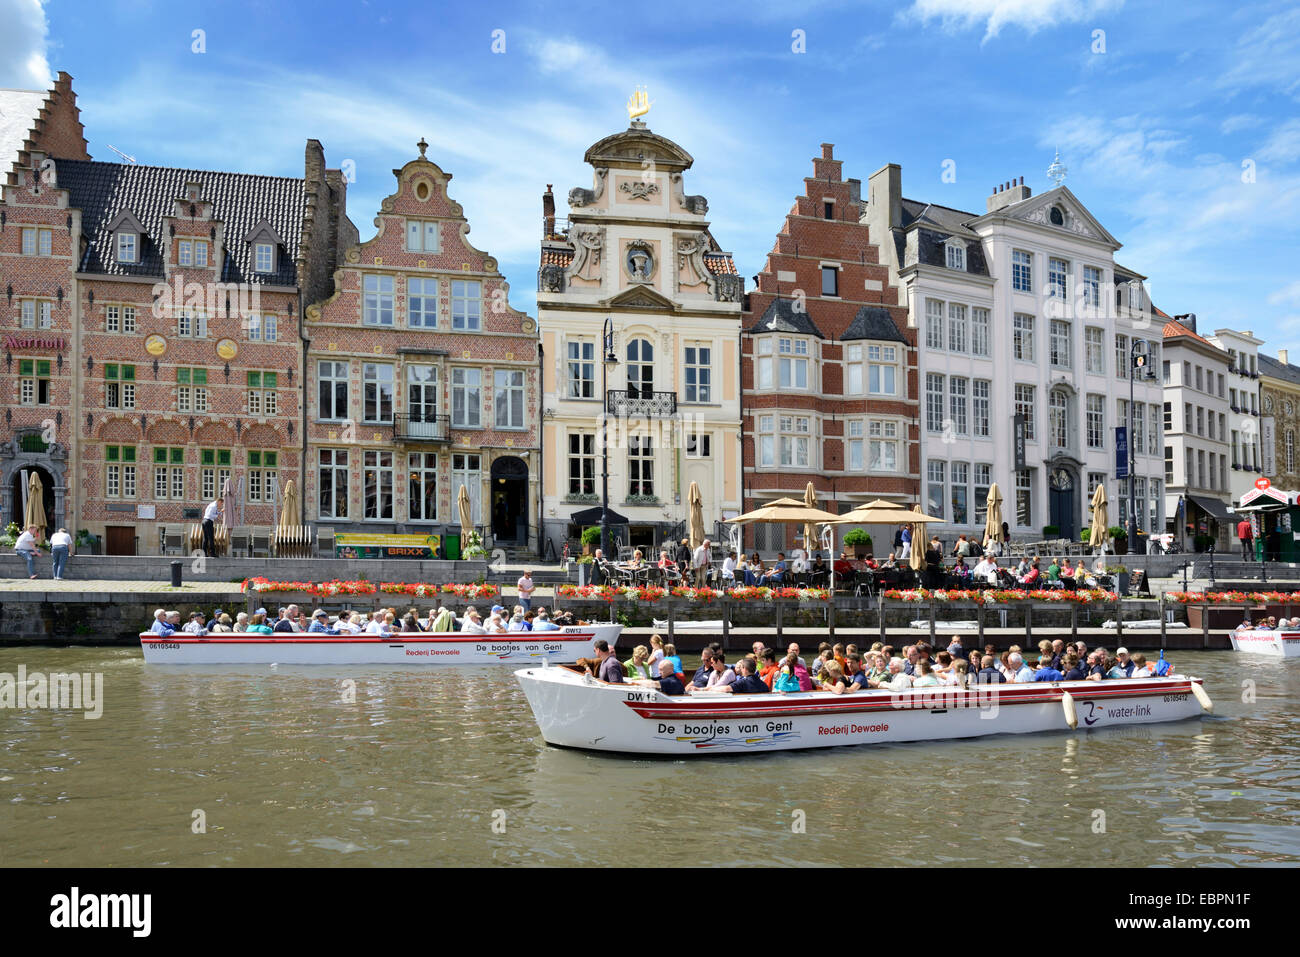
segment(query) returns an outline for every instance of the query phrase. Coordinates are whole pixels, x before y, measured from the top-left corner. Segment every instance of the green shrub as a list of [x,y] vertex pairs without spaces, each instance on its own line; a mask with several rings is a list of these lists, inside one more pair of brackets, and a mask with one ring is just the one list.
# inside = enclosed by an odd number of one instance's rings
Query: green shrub
[[1112,539],[1127,539],[1127,532],[1122,526],[1113,526],[1108,529],[1109,534]]
[[851,530],[844,536],[843,543],[848,546],[869,546],[872,542],[872,538],[865,530],[856,528]]
[[588,526],[582,531],[581,538],[581,543],[587,545],[599,545],[601,538],[601,530],[600,526]]

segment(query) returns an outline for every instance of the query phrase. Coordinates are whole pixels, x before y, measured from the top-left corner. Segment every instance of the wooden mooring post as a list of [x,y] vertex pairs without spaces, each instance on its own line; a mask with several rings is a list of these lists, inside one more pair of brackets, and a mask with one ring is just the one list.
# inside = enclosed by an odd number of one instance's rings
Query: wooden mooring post
[[722,644],[724,651],[729,650],[730,623],[729,621],[731,610],[731,602],[725,600],[721,603],[723,616],[722,623]]

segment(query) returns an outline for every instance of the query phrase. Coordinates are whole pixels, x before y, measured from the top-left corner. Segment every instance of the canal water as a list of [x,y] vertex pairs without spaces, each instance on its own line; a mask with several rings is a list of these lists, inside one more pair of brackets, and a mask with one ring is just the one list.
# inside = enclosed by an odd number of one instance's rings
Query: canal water
[[508,668],[437,669],[144,666],[137,649],[0,647],[0,673],[79,672],[103,674],[103,716],[89,721],[79,711],[0,709],[0,864],[69,866],[240,865],[747,865],[1256,865],[1300,862],[1300,663],[1220,652],[1178,653],[1179,670],[1204,677],[1216,714],[1179,723],[1097,731],[681,760],[630,759],[549,748],[541,741],[523,695]]

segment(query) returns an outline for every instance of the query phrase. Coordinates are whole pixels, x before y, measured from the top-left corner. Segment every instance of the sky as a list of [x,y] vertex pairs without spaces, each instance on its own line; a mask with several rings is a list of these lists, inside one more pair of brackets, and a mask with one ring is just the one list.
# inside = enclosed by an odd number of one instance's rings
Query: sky
[[112,146],[148,164],[301,176],[305,140],[321,139],[329,165],[353,172],[347,207],[364,240],[374,234],[374,213],[423,136],[471,224],[471,242],[498,258],[515,307],[534,311],[542,191],[553,182],[561,210],[570,187],[593,185],[583,154],[592,143],[627,126],[625,103],[635,87],[646,86],[653,105],[646,122],[694,156],[685,191],[708,197],[712,233],[747,278],[758,272],[823,142],[833,143],[846,177],[865,179],[887,162],[899,163],[907,197],[982,213],[992,187],[1021,175],[1036,194],[1052,186],[1045,173],[1057,149],[1068,172],[1065,184],[1122,244],[1115,260],[1147,276],[1155,302],[1169,314],[1196,312],[1199,330],[1246,328],[1265,340],[1264,352],[1300,348],[1300,7],[1292,3],[1136,2],[1132,0],[903,0],[894,3],[781,0],[673,4],[380,2],[376,0],[194,3],[176,0],[0,0],[0,87],[43,89],[59,69],[72,74],[93,158],[116,161]]

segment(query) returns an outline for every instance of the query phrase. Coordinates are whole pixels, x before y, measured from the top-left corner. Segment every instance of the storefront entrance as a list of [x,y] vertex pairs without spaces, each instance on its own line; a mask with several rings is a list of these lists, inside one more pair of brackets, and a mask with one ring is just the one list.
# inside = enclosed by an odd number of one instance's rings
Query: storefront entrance
[[1078,534],[1076,505],[1078,498],[1077,485],[1073,472],[1066,467],[1055,467],[1049,473],[1049,506],[1050,524],[1057,527],[1059,537],[1075,541]]
[[502,456],[493,461],[491,467],[491,529],[494,543],[524,545],[528,540],[528,467],[521,458],[514,456]]

